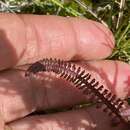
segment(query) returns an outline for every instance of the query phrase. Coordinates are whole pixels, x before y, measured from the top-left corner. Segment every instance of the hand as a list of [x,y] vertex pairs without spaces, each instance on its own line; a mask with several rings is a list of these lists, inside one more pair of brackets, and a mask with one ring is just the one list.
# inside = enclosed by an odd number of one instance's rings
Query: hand
[[[125,63],[118,61],[99,60],[97,59],[102,59],[110,55],[114,46],[114,38],[111,32],[105,27],[99,23],[90,20],[78,18],[66,18],[55,16],[47,16],[25,15],[4,14],[0,14],[0,71],[1,69],[0,78],[0,130],[8,129],[15,130],[78,130],[91,130],[95,128],[98,130],[120,130],[126,126],[120,126],[112,128],[110,124],[110,118],[107,114],[102,112],[102,110],[98,110],[93,107],[89,107],[71,111],[49,114],[28,115],[33,112],[42,110],[46,112],[49,109],[57,109],[62,110],[62,108],[67,108],[79,103],[88,101],[89,97],[85,96],[71,85],[67,82],[57,78],[53,75],[48,74],[44,74],[41,80],[37,80],[31,83],[25,78],[24,74],[25,72],[17,69],[13,69],[14,67],[32,63],[40,59],[48,57],[64,59],[65,60],[80,60],[79,64],[88,71],[107,88],[108,88],[120,98],[130,95],[130,67]],[[87,62],[82,60],[97,60]]]

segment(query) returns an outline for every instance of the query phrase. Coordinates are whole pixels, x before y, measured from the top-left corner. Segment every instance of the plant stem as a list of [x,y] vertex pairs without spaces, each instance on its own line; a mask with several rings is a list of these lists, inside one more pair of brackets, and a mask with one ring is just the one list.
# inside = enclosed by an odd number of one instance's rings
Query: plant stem
[[117,47],[127,32],[130,28],[130,21],[129,23],[124,31],[121,36],[118,40],[117,43]]
[[107,23],[104,21],[99,17],[98,17],[96,13],[95,13],[86,6],[86,4],[85,4],[79,0],[75,0],[75,2],[76,2],[81,6],[88,12],[92,15],[97,19],[99,20],[97,21],[99,21],[107,27],[108,27]]
[[12,10],[11,10],[7,4],[1,1],[0,0],[0,4],[4,6],[4,7],[8,9],[8,11],[10,11],[12,13],[16,13]]
[[118,16],[117,24],[116,25],[116,29],[118,29],[121,22],[123,15],[123,13],[124,9],[123,11],[125,4],[126,0],[121,0],[120,5],[120,10]]
[[61,8],[65,9],[66,11],[74,16],[82,16],[82,14],[70,7],[67,8],[63,6],[63,5],[60,1],[56,0],[51,0],[52,2]]

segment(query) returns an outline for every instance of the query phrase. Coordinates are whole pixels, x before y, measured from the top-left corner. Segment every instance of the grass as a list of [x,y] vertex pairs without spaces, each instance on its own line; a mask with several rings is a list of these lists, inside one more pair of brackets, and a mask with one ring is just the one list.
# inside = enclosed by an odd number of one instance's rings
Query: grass
[[107,58],[110,59],[120,60],[126,62],[130,64],[130,0],[4,0],[0,1],[0,12],[24,13],[39,14],[47,14],[45,15],[51,14],[63,16],[84,17],[92,19],[100,22],[106,26],[110,28],[114,35],[116,40],[116,45],[111,56]]

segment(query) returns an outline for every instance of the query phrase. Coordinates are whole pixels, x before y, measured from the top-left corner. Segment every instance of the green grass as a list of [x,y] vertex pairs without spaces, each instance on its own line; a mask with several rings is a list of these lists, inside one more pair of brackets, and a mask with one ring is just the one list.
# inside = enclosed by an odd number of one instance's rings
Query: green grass
[[130,0],[2,0],[4,1],[0,1],[0,12],[24,13],[39,14],[47,14],[45,15],[51,14],[63,16],[84,17],[92,19],[100,22],[106,26],[110,28],[114,35],[116,40],[116,46],[113,51],[112,55],[107,58],[112,59],[124,61],[128,63],[130,63]]

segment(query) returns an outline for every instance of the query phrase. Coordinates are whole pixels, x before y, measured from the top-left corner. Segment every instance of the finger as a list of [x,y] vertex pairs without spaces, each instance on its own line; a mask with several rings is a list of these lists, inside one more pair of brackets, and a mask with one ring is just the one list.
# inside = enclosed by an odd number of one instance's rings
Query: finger
[[42,83],[39,81],[34,81],[31,83],[25,78],[24,73],[16,70],[12,70],[1,73],[0,78],[0,112],[2,117],[5,122],[10,122],[10,121],[18,119],[33,112],[37,110],[45,110],[50,108],[67,107],[73,106],[74,104],[78,104],[85,100],[86,99],[79,91],[75,89],[75,91],[72,86],[73,85],[71,85],[65,81],[61,81],[53,77],[46,75],[46,78],[48,78],[51,80],[46,81],[45,85],[42,81]]
[[[64,107],[70,107],[76,104],[83,102],[89,101],[88,96],[85,96],[71,84],[68,82],[64,80],[60,79],[54,75],[52,75],[49,73],[44,75],[44,77],[40,77],[44,80],[37,80],[37,77],[30,85],[30,82],[25,78],[24,72],[16,71],[15,71],[11,70],[13,71],[8,71],[1,73],[0,78],[0,108],[2,116],[5,122],[8,122],[23,117],[36,110],[40,110],[53,109]],[[111,89],[117,96],[123,98],[129,95],[130,95],[129,87],[130,67],[126,63],[115,61],[97,61],[93,62],[88,62],[80,64],[86,69],[86,70],[92,74],[92,77],[95,77],[100,83],[104,85],[104,87]]]
[[84,62],[80,63],[80,65],[88,70],[89,70],[89,71],[93,78],[94,77],[101,83],[99,84],[103,84],[105,88],[106,88],[112,91],[112,93],[116,94],[117,96],[118,97],[123,99],[129,96],[130,94],[130,70],[129,65],[123,62],[119,61],[103,60],[105,61],[98,61],[86,62],[86,63]]
[[36,61],[36,60],[41,59],[45,57],[55,57],[67,60],[76,59],[86,59],[84,60],[93,59],[100,59],[106,57],[110,55],[114,46],[114,39],[112,34],[109,29],[105,27],[99,23],[87,19],[81,18],[68,18],[56,16],[49,16],[27,15],[18,15],[1,13],[0,16],[0,37],[1,35],[0,43],[1,47],[0,54],[0,69],[4,69],[16,65],[20,65]]
[[99,110],[89,107],[91,108],[85,109],[75,110],[67,112],[65,112],[54,114],[47,115],[33,116],[22,119],[18,121],[12,122],[14,123],[9,124],[9,126],[11,129],[12,130],[49,130],[71,130],[69,129],[74,130],[104,130],[102,129],[109,130],[121,130],[124,128],[125,130],[129,130],[125,128],[125,125],[121,124],[116,127],[112,126],[110,119],[107,115]]

